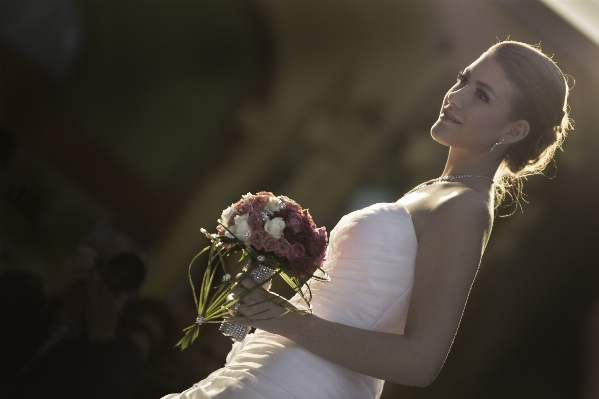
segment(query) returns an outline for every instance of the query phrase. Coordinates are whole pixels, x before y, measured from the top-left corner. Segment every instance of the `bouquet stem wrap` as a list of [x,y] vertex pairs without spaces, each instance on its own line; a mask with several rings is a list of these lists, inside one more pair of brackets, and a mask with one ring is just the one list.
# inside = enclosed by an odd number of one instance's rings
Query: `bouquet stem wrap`
[[[228,322],[223,322],[219,329],[225,336],[229,336],[232,340],[237,342],[242,341],[251,329],[251,327]],[[260,284],[265,282],[270,279],[276,274],[276,270],[265,266],[260,264],[255,268],[250,273],[255,282]]]

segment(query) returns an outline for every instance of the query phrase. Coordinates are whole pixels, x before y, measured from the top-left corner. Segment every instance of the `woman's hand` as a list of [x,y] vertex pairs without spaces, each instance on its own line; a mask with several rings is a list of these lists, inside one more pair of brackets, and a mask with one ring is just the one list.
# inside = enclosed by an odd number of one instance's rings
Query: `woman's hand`
[[277,333],[281,331],[281,327],[285,324],[288,314],[294,314],[286,309],[295,309],[295,307],[284,298],[276,294],[269,291],[261,286],[252,277],[247,277],[242,281],[237,283],[235,287],[232,291],[232,299],[240,298],[236,309],[232,308],[230,310],[232,314],[226,321],[233,323],[259,328],[273,333]]

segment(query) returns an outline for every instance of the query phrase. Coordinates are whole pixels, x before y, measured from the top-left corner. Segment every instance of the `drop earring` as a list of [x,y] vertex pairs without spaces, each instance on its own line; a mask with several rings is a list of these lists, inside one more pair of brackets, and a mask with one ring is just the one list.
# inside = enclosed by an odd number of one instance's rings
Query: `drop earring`
[[494,144],[489,152],[490,154],[496,146],[500,145],[504,142],[505,138],[502,138]]

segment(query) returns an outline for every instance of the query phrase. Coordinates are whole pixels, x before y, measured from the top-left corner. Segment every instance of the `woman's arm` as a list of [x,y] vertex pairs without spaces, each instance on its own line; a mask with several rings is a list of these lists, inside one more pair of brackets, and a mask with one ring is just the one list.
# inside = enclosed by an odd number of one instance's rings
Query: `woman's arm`
[[[414,284],[404,335],[400,335],[366,330],[328,321],[313,315],[303,316],[292,313],[270,320],[259,320],[260,317],[270,317],[282,312],[283,308],[275,307],[266,314],[258,314],[254,320],[234,319],[235,323],[251,325],[289,338],[317,355],[357,372],[404,385],[426,386],[434,380],[443,364],[451,345],[461,317],[471,285],[475,276],[490,228],[490,216],[486,207],[474,192],[447,199],[436,207],[431,217],[423,218],[423,223],[417,227],[419,243],[415,267]],[[242,315],[249,317],[271,306],[256,306],[248,307]],[[246,304],[262,300],[258,295],[243,297]]]

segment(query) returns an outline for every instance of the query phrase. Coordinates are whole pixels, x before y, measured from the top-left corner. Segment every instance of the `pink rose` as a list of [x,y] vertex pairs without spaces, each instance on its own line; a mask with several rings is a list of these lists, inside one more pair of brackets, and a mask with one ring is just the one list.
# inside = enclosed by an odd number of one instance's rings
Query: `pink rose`
[[268,193],[260,192],[254,197],[257,204],[258,204],[262,207],[264,207],[268,202],[270,198],[271,197],[267,194],[271,194],[273,193]]
[[274,252],[276,256],[284,257],[288,255],[290,251],[291,247],[291,246],[288,241],[284,239],[280,239],[278,242],[278,246],[276,250]]
[[293,212],[299,212],[301,211],[301,207],[296,203],[288,199],[285,199],[281,201],[285,204],[286,208]]
[[286,224],[294,233],[298,233],[301,229],[302,223],[302,218],[300,214],[295,212],[290,212],[287,219],[286,220]]
[[326,254],[324,251],[320,256],[316,258],[314,265],[317,268],[322,267],[322,265],[326,259]]
[[256,211],[251,211],[248,217],[248,225],[253,229],[258,229],[263,227],[262,224],[262,219],[259,213],[255,212]]
[[262,196],[263,195],[269,197],[275,197],[275,195],[271,192],[261,191],[256,194],[260,196]]
[[227,225],[227,227],[231,227],[231,226],[235,225],[235,216],[237,216],[236,212],[235,214],[234,212],[229,219]]
[[291,259],[293,261],[295,261],[305,256],[305,250],[304,246],[300,243],[295,243],[291,245],[291,251],[290,249]]
[[243,202],[238,206],[236,206],[238,213],[239,214],[244,215],[242,214],[246,214],[250,212],[252,208],[250,203]]
[[322,241],[326,242],[324,243],[328,242],[328,236],[327,234],[326,227],[323,226],[317,230]]
[[265,250],[269,252],[273,252],[273,251],[277,250],[278,246],[279,243],[277,239],[269,235],[265,240],[263,245]]
[[265,240],[268,235],[268,234],[265,230],[259,229],[253,230],[250,236],[250,242],[253,247],[259,250],[265,249],[264,248]]

